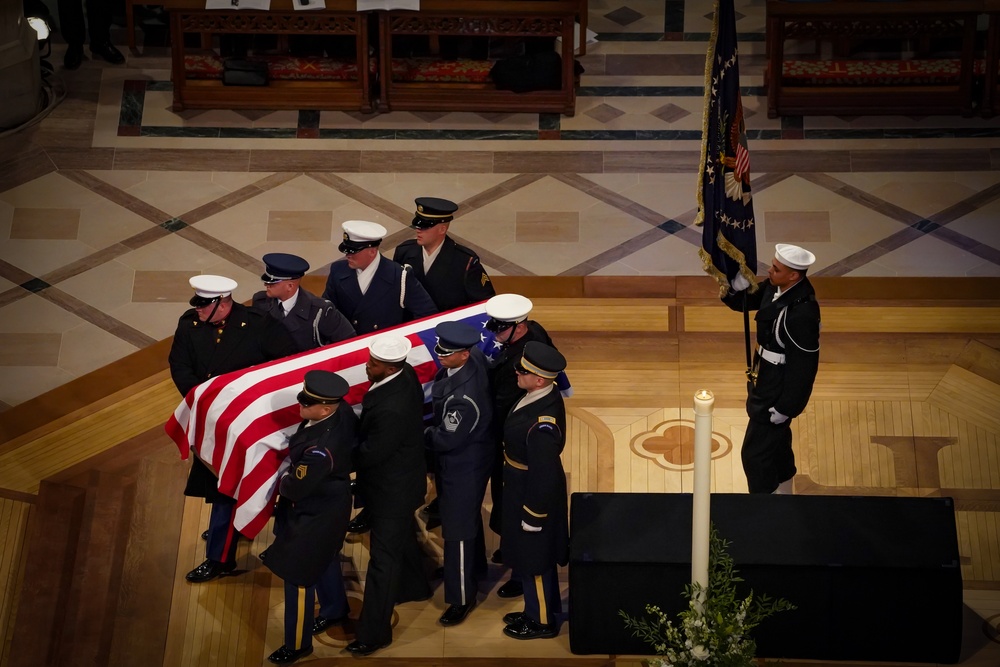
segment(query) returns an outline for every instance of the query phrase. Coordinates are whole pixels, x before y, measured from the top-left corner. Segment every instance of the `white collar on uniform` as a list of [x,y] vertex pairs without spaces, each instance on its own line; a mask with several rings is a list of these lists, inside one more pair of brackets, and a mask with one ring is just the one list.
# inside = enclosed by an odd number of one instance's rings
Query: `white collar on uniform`
[[360,291],[365,294],[372,281],[380,261],[381,261],[381,254],[377,253],[373,261],[364,269],[360,269],[356,270]]
[[381,380],[370,385],[368,392],[369,391],[386,384],[401,374],[402,370],[402,369],[393,374]]
[[532,403],[537,401],[546,396],[554,390],[556,384],[552,383],[541,389],[527,393],[519,400],[514,409],[515,411]]
[[298,290],[287,300],[280,302],[286,316],[292,311],[298,299],[299,291]]
[[425,275],[428,273],[434,261],[435,261],[444,245],[444,240],[443,240],[434,251],[429,253],[423,248],[421,247],[423,259],[423,267]]

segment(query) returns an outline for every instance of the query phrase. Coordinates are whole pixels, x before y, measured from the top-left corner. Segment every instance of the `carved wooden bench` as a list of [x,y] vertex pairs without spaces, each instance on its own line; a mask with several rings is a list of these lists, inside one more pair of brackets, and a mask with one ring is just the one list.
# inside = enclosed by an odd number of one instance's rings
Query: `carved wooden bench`
[[[162,0],[170,13],[174,110],[189,108],[317,109],[373,111],[369,71],[367,16],[355,12],[356,0],[326,0],[326,10],[294,11],[290,0],[272,0],[271,11],[233,10],[204,10],[204,0]],[[220,69],[224,59],[219,54],[219,43],[224,35],[276,35],[278,40],[293,36],[351,36],[355,42],[354,57],[348,60],[283,54],[250,54],[247,59],[267,63],[270,82],[265,86],[223,86]],[[185,34],[200,34],[200,47],[192,52],[185,44]]]
[[[766,77],[769,118],[786,115],[974,115],[979,102],[974,89],[974,78],[977,73],[976,46],[977,17],[983,12],[983,0],[868,0],[768,0],[766,7],[767,70]],[[858,57],[851,50],[861,39],[893,41],[913,47],[915,57]],[[825,57],[786,56],[787,43],[811,40],[830,51]]]
[[[573,47],[576,13],[580,11],[580,0],[511,0],[504,2],[484,0],[422,0],[420,12],[392,11],[379,13],[380,60],[379,65],[380,111],[407,110],[515,112],[574,114],[576,90]],[[393,49],[394,37],[421,35],[433,38],[446,36],[528,38],[560,38],[561,75],[558,89],[521,92],[498,89],[490,77],[490,71],[494,63],[487,60],[446,61],[440,58],[402,58]]]

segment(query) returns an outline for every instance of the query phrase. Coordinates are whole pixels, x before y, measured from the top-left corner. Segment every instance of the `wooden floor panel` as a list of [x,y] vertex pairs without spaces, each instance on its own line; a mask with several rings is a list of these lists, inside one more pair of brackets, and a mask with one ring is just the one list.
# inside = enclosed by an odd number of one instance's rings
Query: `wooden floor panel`
[[[4,652],[17,654],[10,667],[77,664],[257,667],[281,641],[282,587],[257,558],[271,542],[270,526],[253,541],[239,545],[239,574],[198,586],[187,585],[182,576],[203,560],[207,505],[180,495],[188,467],[160,429],[180,398],[162,373],[42,425],[21,421],[0,448],[0,581],[45,580],[50,566],[58,568],[58,589],[18,601],[16,584],[0,596],[0,628],[7,630]],[[940,308],[928,327],[928,304],[885,310],[882,306],[824,305],[824,340],[830,340],[807,410],[792,423],[798,471],[794,484],[797,493],[954,497],[963,577],[967,591],[1000,591],[1000,323],[979,304]],[[702,296],[688,301],[670,294],[655,300],[592,300],[583,305],[540,296],[536,305],[567,358],[575,395],[568,402],[568,444],[563,456],[571,491],[690,492],[694,391],[707,388],[715,394],[711,483],[714,492],[746,492],[739,452],[746,427],[743,346],[739,317]],[[476,665],[502,658],[526,665],[630,664],[628,659],[571,655],[566,630],[553,642],[514,642],[502,637],[502,613],[519,609],[520,601],[499,600],[493,593],[507,574],[492,564],[476,610],[462,626],[445,630],[436,621],[445,606],[440,585],[431,601],[398,606],[394,645],[369,661],[378,664]],[[368,536],[350,536],[342,554],[356,608],[367,569]],[[322,636],[316,639],[315,665],[357,664],[341,651],[349,636]],[[425,552],[438,563],[444,548],[439,528],[429,532],[420,520]],[[46,643],[58,649],[32,653],[23,647]],[[488,554],[497,546],[496,536],[488,532]]]

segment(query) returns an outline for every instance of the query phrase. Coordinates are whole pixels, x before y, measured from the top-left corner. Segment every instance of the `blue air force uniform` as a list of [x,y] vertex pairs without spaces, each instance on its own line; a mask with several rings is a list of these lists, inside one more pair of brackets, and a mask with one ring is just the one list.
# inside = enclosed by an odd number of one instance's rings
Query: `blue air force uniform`
[[492,403],[487,373],[487,362],[482,352],[474,346],[481,340],[476,329],[457,322],[444,322],[436,328],[439,340],[436,350],[440,354],[469,349],[470,356],[464,365],[452,372],[447,368],[441,368],[436,375],[432,388],[433,426],[426,430],[428,445],[437,457],[437,483],[439,491],[442,532],[445,542],[444,566],[445,602],[451,605],[463,606],[476,603],[477,577],[486,573],[485,545],[481,513],[482,502],[494,459],[494,439],[491,430]]

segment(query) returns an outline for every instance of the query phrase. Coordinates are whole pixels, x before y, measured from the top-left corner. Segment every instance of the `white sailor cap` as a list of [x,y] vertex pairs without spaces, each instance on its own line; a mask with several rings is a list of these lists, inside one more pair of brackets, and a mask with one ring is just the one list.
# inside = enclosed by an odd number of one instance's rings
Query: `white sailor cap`
[[795,245],[785,244],[776,244],[775,259],[788,268],[795,270],[805,270],[816,261],[816,256],[811,252]]
[[398,363],[404,361],[411,349],[412,345],[408,339],[398,334],[389,333],[378,336],[372,340],[368,347],[370,353],[373,358],[388,363]]
[[485,305],[486,314],[490,317],[486,325],[487,329],[494,332],[500,331],[526,319],[532,308],[533,304],[528,298],[517,294],[500,294],[489,299]]
[[231,295],[238,285],[236,281],[230,278],[216,275],[196,275],[189,278],[189,284],[195,291],[195,296],[190,299],[190,305],[194,307],[203,307],[222,297]]
[[387,233],[386,228],[378,223],[360,220],[350,220],[342,223],[343,235],[343,241],[339,247],[340,253],[351,254],[369,247],[375,247],[379,245]]

